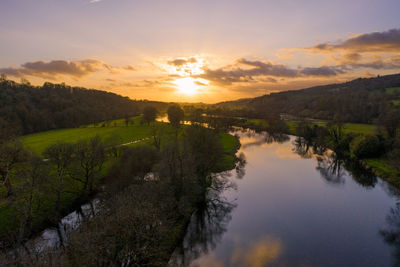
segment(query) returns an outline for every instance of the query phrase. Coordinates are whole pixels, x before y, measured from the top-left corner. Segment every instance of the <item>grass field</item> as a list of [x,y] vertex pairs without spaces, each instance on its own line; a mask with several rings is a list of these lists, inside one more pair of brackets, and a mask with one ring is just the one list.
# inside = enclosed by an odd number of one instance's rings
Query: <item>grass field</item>
[[[377,129],[376,125],[369,124],[349,123],[345,123],[344,126],[344,131],[347,133],[371,134],[373,134]],[[266,127],[268,126],[268,124],[265,120],[261,119],[247,119],[246,123],[258,125]],[[285,123],[289,126],[289,130],[291,134],[295,134],[298,124],[298,122],[294,121],[285,121]],[[328,124],[324,122],[313,122],[312,125],[325,126]]]
[[400,93],[400,87],[390,87],[392,88],[388,88],[384,89],[386,90],[386,93],[391,94],[393,94],[397,92]]
[[145,138],[149,136],[150,126],[147,124],[140,124],[141,117],[132,117],[133,125],[125,126],[124,120],[116,120],[111,122],[110,126],[105,127],[90,125],[78,128],[73,128],[54,130],[43,132],[22,136],[20,139],[23,144],[29,149],[38,154],[42,154],[45,149],[52,144],[59,142],[75,143],[81,140],[88,139],[96,136],[97,135],[105,140],[109,137],[115,134],[119,136],[122,144]]
[[400,188],[400,180],[398,176],[398,171],[397,171],[384,159],[376,158],[374,159],[366,159],[365,161],[369,167],[371,167],[375,174],[398,188]]

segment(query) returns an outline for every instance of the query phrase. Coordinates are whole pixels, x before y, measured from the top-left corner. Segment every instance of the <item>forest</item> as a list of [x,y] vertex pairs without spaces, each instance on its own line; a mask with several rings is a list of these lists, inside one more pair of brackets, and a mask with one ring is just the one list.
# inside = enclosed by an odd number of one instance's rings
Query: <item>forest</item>
[[85,88],[73,87],[63,84],[54,84],[47,82],[40,86],[34,86],[26,81],[19,83],[9,80],[3,74],[0,78],[0,133],[3,135],[21,135],[54,129],[65,128],[72,128],[87,124],[111,120],[119,118],[128,118],[139,114],[146,105],[151,104],[161,110],[165,110],[168,104],[167,103],[146,101],[136,101],[113,93],[97,90],[89,90]]
[[308,88],[300,90],[294,90],[268,94],[263,96],[235,101],[218,103],[209,109],[214,113],[223,115],[225,109],[234,109],[237,116],[248,117],[264,118],[266,114],[287,114],[303,118],[308,118],[328,120],[332,120],[336,117],[346,122],[363,123],[374,123],[382,117],[387,117],[394,116],[399,113],[400,109],[399,101],[400,99],[400,74],[396,74],[369,78],[361,78],[339,84],[332,84]]

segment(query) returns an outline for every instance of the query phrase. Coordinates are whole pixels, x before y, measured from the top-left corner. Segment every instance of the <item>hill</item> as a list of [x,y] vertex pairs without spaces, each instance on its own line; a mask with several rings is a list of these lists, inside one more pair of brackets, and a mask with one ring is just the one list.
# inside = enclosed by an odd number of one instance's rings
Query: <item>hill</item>
[[250,108],[251,115],[257,117],[263,117],[269,113],[283,113],[301,117],[306,117],[318,119],[330,120],[337,116],[343,120],[348,122],[363,123],[372,123],[381,116],[385,116],[389,113],[400,109],[400,74],[381,76],[373,78],[360,78],[345,83],[317,86],[304,89],[280,92],[249,99],[241,99],[237,101],[222,102],[215,106],[223,108],[242,107]]
[[145,105],[152,105],[159,109],[166,109],[167,103],[142,100],[144,101],[133,100],[113,93],[103,91],[70,86],[63,84],[54,84],[46,82],[41,86],[33,86],[28,83],[18,83],[2,78],[0,81],[0,133],[5,136],[12,135],[21,135],[61,128],[73,128],[82,125],[115,119],[134,116],[139,114]]

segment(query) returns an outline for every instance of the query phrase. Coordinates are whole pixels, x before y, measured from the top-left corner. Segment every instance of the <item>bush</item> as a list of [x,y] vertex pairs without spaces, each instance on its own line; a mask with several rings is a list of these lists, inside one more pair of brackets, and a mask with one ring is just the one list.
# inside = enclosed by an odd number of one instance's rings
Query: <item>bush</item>
[[379,136],[375,135],[361,135],[356,138],[354,138],[350,145],[351,156],[355,158],[361,159],[378,157],[383,154],[384,150],[384,146],[383,142]]

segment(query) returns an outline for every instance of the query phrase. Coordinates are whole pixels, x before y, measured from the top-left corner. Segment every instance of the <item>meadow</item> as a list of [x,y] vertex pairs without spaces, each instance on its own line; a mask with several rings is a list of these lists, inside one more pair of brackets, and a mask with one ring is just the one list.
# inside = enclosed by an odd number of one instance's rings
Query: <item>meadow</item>
[[[122,144],[140,140],[149,137],[150,124],[145,123],[141,123],[142,117],[140,116],[130,118],[131,122],[129,125],[125,125],[125,120],[121,119],[110,121],[107,126],[103,123],[87,125],[76,128],[61,129],[53,130],[22,136],[20,139],[24,146],[36,153],[40,155],[44,152],[46,148],[55,143],[60,142],[75,143],[79,141],[92,138],[96,136],[101,137],[105,141],[114,135],[117,135]],[[156,124],[162,124],[159,122],[153,122]]]
[[[344,123],[343,128],[345,133],[366,134],[372,134],[376,132],[377,130],[377,126],[372,124],[350,123]],[[266,121],[262,119],[247,119],[246,123],[251,124],[259,125],[260,126],[267,127],[268,125],[267,121]],[[285,123],[289,126],[289,130],[290,134],[296,134],[296,130],[299,123],[300,122],[294,121],[285,121]],[[309,122],[313,125],[322,126],[327,126],[328,122],[322,121],[318,121],[316,122]]]

